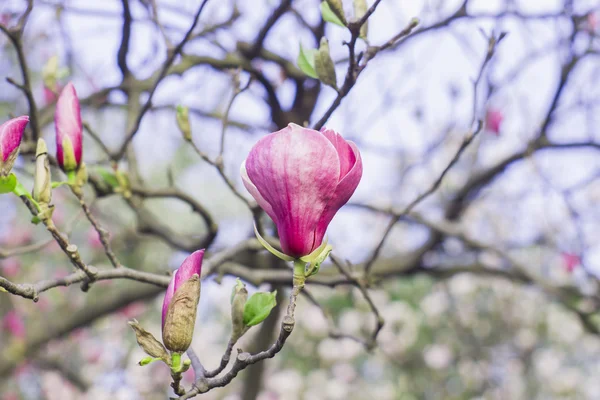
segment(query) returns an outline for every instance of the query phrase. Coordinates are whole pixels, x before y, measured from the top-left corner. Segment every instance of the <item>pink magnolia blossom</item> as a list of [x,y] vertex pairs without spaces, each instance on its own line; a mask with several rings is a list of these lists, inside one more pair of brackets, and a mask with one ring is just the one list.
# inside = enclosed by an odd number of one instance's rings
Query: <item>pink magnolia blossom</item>
[[164,297],[162,312],[162,326],[164,329],[165,320],[170,303],[175,293],[181,285],[189,279],[195,274],[200,277],[203,258],[205,249],[201,249],[193,253],[186,258],[178,269],[174,271],[174,272]]
[[0,125],[0,177],[8,176],[16,159],[24,130],[29,120],[29,116],[23,116],[11,119]]
[[10,257],[0,262],[0,272],[3,276],[8,277],[15,277],[20,272],[21,266],[20,260],[14,257]]
[[45,105],[52,104],[57,100],[57,95],[55,91],[50,88],[44,85],[43,90],[43,95]]
[[572,273],[575,269],[577,267],[581,264],[581,259],[577,254],[564,252],[566,253],[561,254],[563,262],[564,268],[565,268],[567,272]]
[[14,310],[9,310],[3,318],[2,323],[3,327],[14,336],[21,339],[25,338],[26,334],[25,325],[23,320],[21,316]]
[[587,28],[589,32],[593,34],[595,32],[599,25],[599,21],[598,14],[595,12],[590,12],[587,16]]
[[74,85],[72,83],[68,83],[60,94],[56,105],[55,118],[55,123],[57,150],[57,160],[59,165],[65,172],[74,171],[80,166],[82,158],[82,122],[80,112],[80,105]]
[[363,171],[360,153],[356,145],[352,142],[344,140],[341,135],[332,130],[324,129],[321,132],[290,123],[286,128],[268,135],[259,140],[251,150],[242,168],[242,179],[246,188],[276,224],[283,252],[291,257],[300,257],[309,254],[321,245],[327,228],[336,213],[350,198],[359,184]]
[[502,112],[496,109],[491,109],[487,111],[485,121],[485,128],[496,135],[499,135],[504,116]]

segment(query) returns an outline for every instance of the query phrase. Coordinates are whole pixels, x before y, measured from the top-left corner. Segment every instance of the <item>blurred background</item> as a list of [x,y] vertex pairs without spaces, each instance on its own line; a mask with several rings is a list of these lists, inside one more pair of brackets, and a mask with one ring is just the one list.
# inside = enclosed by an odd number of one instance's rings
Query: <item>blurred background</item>
[[[597,278],[600,271],[599,218],[595,205],[600,197],[600,7],[597,0],[381,0],[369,20],[368,41],[357,40],[356,52],[366,54],[397,36],[416,16],[420,24],[409,34],[373,56],[344,96],[304,74],[296,64],[300,47],[317,48],[321,36],[328,38],[339,86],[345,88],[351,35],[348,29],[323,21],[318,0],[209,1],[182,52],[159,83],[133,140],[117,163],[106,154],[119,151],[148,98],[171,48],[183,39],[201,2],[195,0],[1,0],[0,25],[17,28],[29,3],[31,7],[19,45],[25,57],[40,133],[55,150],[53,116],[56,93],[70,80],[78,90],[85,124],[84,157],[92,178],[86,196],[96,217],[110,233],[111,243],[121,262],[131,268],[166,276],[193,250],[207,246],[207,258],[253,237],[253,213],[235,191],[251,201],[239,178],[239,168],[254,142],[292,122],[315,127],[325,115],[326,125],[359,145],[365,174],[354,196],[332,221],[327,233],[340,267],[328,260],[298,302],[296,328],[280,354],[246,369],[227,387],[211,391],[199,398],[236,400],[351,399],[600,399],[600,291]],[[163,287],[127,280],[103,280],[84,292],[78,284],[41,292],[38,302],[0,292],[0,398],[4,400],[35,399],[164,399],[171,395],[169,370],[163,365],[137,366],[143,355],[127,322],[134,317],[159,337]],[[287,301],[289,269],[264,252],[240,250],[235,259],[206,274],[192,346],[207,368],[217,367],[230,335],[230,294],[236,276],[248,283],[250,291],[278,289],[278,306],[264,323],[252,329],[237,346],[251,352],[267,348],[276,338]],[[31,225],[29,212],[15,195],[0,195],[0,276],[16,283],[33,283],[67,276],[74,268],[43,226]],[[111,268],[97,235],[66,188],[53,191],[54,222],[79,247],[84,261],[99,268]],[[13,41],[0,34],[0,120],[33,112],[25,95],[5,78],[23,82],[23,65]],[[15,171],[26,187],[31,187],[35,136],[28,131]],[[194,146],[184,140],[174,118],[176,105],[189,106]],[[102,177],[116,168],[129,177],[133,193],[116,192]],[[54,56],[59,65],[56,88],[44,86],[43,69]],[[257,215],[272,237],[276,234],[268,217]],[[347,16],[352,19],[353,1],[343,0]],[[195,377],[190,369],[183,382],[189,388]],[[416,204],[411,203],[431,189],[432,193]],[[53,180],[65,179],[53,168]],[[503,39],[490,47],[491,37]]]

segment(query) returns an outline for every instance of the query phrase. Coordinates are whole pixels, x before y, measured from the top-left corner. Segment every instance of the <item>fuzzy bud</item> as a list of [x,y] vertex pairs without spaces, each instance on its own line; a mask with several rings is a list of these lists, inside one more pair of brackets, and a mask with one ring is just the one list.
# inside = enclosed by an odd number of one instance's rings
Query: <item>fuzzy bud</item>
[[38,141],[36,151],[36,165],[34,179],[34,185],[32,195],[34,200],[39,203],[48,205],[51,201],[52,188],[51,185],[51,174],[49,164],[47,147],[45,142],[41,137]]
[[176,109],[176,118],[177,124],[183,136],[186,141],[192,141],[192,135],[190,122],[189,117],[189,108],[184,106],[178,105]]
[[164,323],[162,332],[163,342],[167,349],[171,351],[181,353],[186,351],[189,347],[192,341],[197,311],[197,307],[200,297],[200,277],[195,273],[191,278],[182,283],[180,287],[175,291],[169,304]]
[[[353,0],[354,11],[354,15],[357,20],[362,19],[365,14],[366,14],[368,10],[368,6],[366,0]],[[367,37],[368,31],[368,20],[363,23],[360,29],[359,36],[364,39],[368,38]]]
[[347,23],[346,17],[343,9],[343,5],[342,0],[326,0],[326,2],[329,6],[332,12],[345,24]]
[[136,340],[138,344],[144,351],[146,353],[152,357],[161,359],[168,364],[170,364],[170,358],[165,348],[152,334],[141,327],[138,321],[134,319],[134,320],[128,322],[134,331],[136,336]]
[[320,46],[315,56],[314,63],[315,61],[315,70],[320,81],[327,85],[332,87],[337,90],[337,80],[336,75],[335,66],[331,57],[329,48],[328,41],[325,37],[321,37]]
[[235,288],[233,288],[231,302],[232,331],[232,340],[236,341],[249,329],[244,323],[244,307],[248,298],[248,292],[245,286],[238,277]]

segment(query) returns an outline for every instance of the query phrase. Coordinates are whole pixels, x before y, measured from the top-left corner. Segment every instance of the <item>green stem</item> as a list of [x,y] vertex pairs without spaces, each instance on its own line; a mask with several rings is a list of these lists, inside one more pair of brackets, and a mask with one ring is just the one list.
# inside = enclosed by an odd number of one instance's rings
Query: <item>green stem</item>
[[181,354],[176,352],[174,352],[171,354],[172,362],[171,368],[174,372],[179,370],[181,365]]
[[295,261],[294,259],[293,276],[293,283],[294,287],[303,287],[306,279],[305,272],[305,268],[306,264],[305,262],[298,259],[296,259]]
[[13,193],[20,197],[25,196],[36,208],[38,212],[42,212],[39,204],[34,200],[32,196],[18,180],[14,189],[13,188]]

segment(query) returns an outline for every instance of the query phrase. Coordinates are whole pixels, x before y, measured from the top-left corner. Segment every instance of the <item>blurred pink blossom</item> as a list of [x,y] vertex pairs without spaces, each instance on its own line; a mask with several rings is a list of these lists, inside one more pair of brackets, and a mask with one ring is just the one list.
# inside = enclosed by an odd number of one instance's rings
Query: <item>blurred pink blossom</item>
[[103,246],[98,233],[94,228],[90,228],[88,231],[87,236],[87,242],[90,247],[95,250],[98,250],[103,248]]
[[587,30],[591,33],[593,34],[597,29],[599,25],[599,20],[598,13],[594,12],[590,12],[587,16],[587,21],[586,19],[587,25]]
[[562,256],[563,264],[564,267],[567,272],[572,273],[575,269],[577,267],[581,265],[581,257],[573,253],[564,252],[560,255]]
[[8,277],[13,277],[19,273],[21,266],[20,262],[17,258],[11,257],[0,262],[0,271],[2,275]]
[[24,339],[26,334],[25,325],[22,317],[14,310],[10,310],[2,319],[2,327],[9,332],[14,336],[21,339]]
[[55,103],[58,97],[57,94],[61,90],[58,86],[55,91],[51,89],[44,85],[43,89],[43,93],[44,103],[47,105]]
[[485,129],[497,136],[499,135],[501,127],[504,117],[503,113],[497,109],[488,109],[485,119]]

